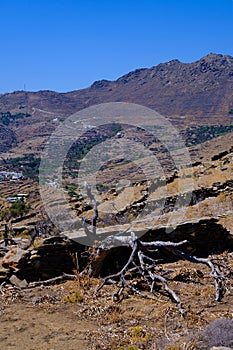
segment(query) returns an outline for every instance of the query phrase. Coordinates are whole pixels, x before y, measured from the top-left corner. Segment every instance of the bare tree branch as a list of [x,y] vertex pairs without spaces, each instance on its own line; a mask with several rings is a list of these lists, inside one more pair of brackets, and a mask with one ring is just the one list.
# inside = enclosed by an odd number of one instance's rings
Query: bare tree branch
[[[163,248],[173,255],[193,263],[203,264],[209,267],[211,271],[210,275],[214,278],[216,294],[216,300],[220,301],[224,295],[225,291],[224,282],[224,277],[219,268],[221,266],[213,260],[206,258],[199,258],[185,253],[177,248],[188,243],[186,239],[180,242],[158,241],[146,242],[138,239],[133,231],[128,232],[131,227],[130,225],[126,230],[115,235],[110,235],[97,245],[97,249],[93,249],[94,255],[94,260],[92,260],[92,268],[88,270],[90,274],[94,271],[99,272],[109,251],[116,246],[125,246],[130,248],[131,252],[127,262],[118,273],[107,276],[103,279],[102,283],[97,289],[98,293],[105,285],[110,284],[117,286],[117,291],[112,296],[113,300],[117,302],[121,301],[123,297],[123,291],[127,288],[133,292],[145,297],[155,298],[155,286],[156,282],[161,283],[164,289],[168,294],[176,303],[180,312],[184,314],[182,303],[175,291],[170,288],[164,275],[169,271],[158,266],[159,262],[161,265],[161,259],[157,259],[153,258],[153,254]],[[91,239],[93,243],[97,241],[96,226],[98,215],[97,203],[91,191],[91,187],[86,183],[87,194],[92,203],[94,212],[92,219],[92,226],[90,231],[84,219],[83,223],[86,236]],[[133,275],[143,280],[148,287],[151,294],[150,296],[141,292],[135,283],[132,282]],[[221,267],[226,268],[223,264]]]
[[52,284],[66,280],[73,280],[77,277],[76,275],[72,275],[64,273],[60,276],[59,276],[46,280],[42,281],[38,281],[29,283],[27,287],[23,287],[22,289],[25,289],[34,288],[38,286],[44,286]]
[[177,249],[169,248],[171,247],[166,247],[169,251],[185,260],[187,260],[194,263],[199,263],[207,265],[211,270],[210,276],[214,277],[215,282],[216,296],[216,301],[220,301],[223,297],[225,292],[224,283],[223,284],[224,278],[224,277],[214,262],[213,263],[210,259],[202,258],[198,258],[194,256],[191,256]]
[[189,242],[185,240],[177,243],[173,242],[156,241],[152,242],[144,242],[136,238],[133,232],[131,232],[131,236],[123,237],[115,237],[111,236],[101,243],[101,247],[107,249],[113,248],[113,243],[117,240],[132,249],[131,253],[127,262],[122,269],[118,273],[105,277],[102,284],[98,287],[97,292],[105,285],[110,283],[116,285],[121,284],[117,292],[113,294],[113,300],[119,301],[121,300],[121,296],[125,287],[140,295],[145,297],[146,295],[128,281],[129,274],[133,272],[144,280],[148,286],[152,294],[154,294],[154,289],[156,281],[162,283],[165,290],[169,295],[177,304],[178,308],[181,313],[185,313],[181,301],[176,292],[169,287],[166,279],[161,274],[165,271],[161,268],[157,269],[158,260],[153,259],[152,257],[148,256],[146,252],[152,252],[148,248],[154,247],[158,250],[162,248],[167,250],[175,256],[178,256],[183,259],[195,263],[199,263],[207,265],[211,271],[211,276],[213,276],[215,281],[216,296],[216,300],[220,301],[225,292],[224,283],[224,277],[215,263],[209,259],[193,257],[176,248]]

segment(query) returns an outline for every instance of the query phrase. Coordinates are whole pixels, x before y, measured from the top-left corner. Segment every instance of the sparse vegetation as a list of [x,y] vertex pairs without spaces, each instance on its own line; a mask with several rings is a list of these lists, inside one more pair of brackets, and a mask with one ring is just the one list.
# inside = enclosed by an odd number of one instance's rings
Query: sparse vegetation
[[71,292],[64,296],[63,301],[69,303],[71,303],[82,302],[84,299],[83,295],[79,292],[77,291],[73,291],[75,292]]
[[71,198],[75,197],[77,198],[79,197],[79,193],[77,192],[78,186],[77,184],[73,183],[66,183],[64,186],[65,192],[66,190],[68,194]]
[[12,217],[16,217],[21,216],[21,217],[26,214],[29,210],[30,208],[30,204],[26,204],[23,200],[18,200],[18,201],[12,204],[9,210],[10,214]]
[[209,323],[204,330],[198,337],[198,340],[196,344],[196,348],[199,350],[206,349],[214,346],[218,347],[222,346],[232,348],[233,346],[233,320],[228,318],[222,318]]
[[98,132],[95,130],[90,130],[86,132],[83,136],[83,141],[82,139],[74,143],[67,154],[66,159],[64,163],[64,167],[63,171],[64,177],[69,176],[76,177],[76,172],[79,168],[80,163],[79,161],[83,159],[94,146],[97,145],[111,137],[117,134],[121,129],[121,126],[115,122],[104,127],[99,127]]
[[20,169],[25,177],[31,178],[32,179],[36,181],[38,181],[39,170],[40,162],[41,159],[39,157],[35,157],[35,156],[31,154],[23,157],[20,157],[14,158],[8,161],[9,165],[15,169]]
[[[182,260],[186,256],[178,250],[164,247],[150,246],[135,240],[132,244],[135,254],[132,260],[128,259],[132,249],[126,246],[118,248],[107,244],[101,248],[95,236],[93,247],[70,247],[71,240],[66,237],[61,243],[62,236],[42,217],[43,227],[36,229],[36,221],[42,212],[38,188],[31,179],[38,181],[39,153],[56,124],[51,122],[56,115],[60,123],[65,119],[59,115],[68,115],[64,101],[70,106],[85,106],[100,100],[79,97],[75,104],[72,95],[64,99],[55,94],[52,98],[53,104],[47,103],[47,91],[20,99],[16,94],[17,101],[7,97],[6,108],[12,111],[0,113],[3,140],[7,136],[7,147],[2,148],[1,168],[23,172],[23,181],[1,181],[1,219],[7,223],[9,234],[16,241],[4,248],[4,228],[6,224],[2,222],[0,237],[2,241],[0,253],[3,257],[6,250],[11,250],[14,243],[27,257],[21,260],[23,268],[11,265],[7,272],[8,276],[4,277],[6,268],[0,269],[0,312],[4,326],[1,335],[3,348],[20,346],[17,337],[27,343],[26,348],[64,348],[83,348],[94,350],[204,350],[216,345],[233,347],[232,294],[232,270],[233,266],[232,239],[228,238],[232,232],[232,154],[229,148],[232,143],[231,135],[206,144],[192,149],[195,154],[193,166],[196,176],[188,175],[195,182],[195,198],[186,212],[181,212],[180,207],[174,210],[175,197],[180,190],[178,178],[173,177],[167,182],[158,181],[149,195],[149,204],[160,204],[160,189],[167,189],[161,195],[165,196],[164,209],[158,220],[147,210],[145,220],[138,215],[145,204],[145,194],[136,198],[137,192],[142,186],[141,180],[135,180],[133,168],[123,158],[119,161],[108,161],[110,153],[106,152],[106,161],[100,168],[96,178],[98,195],[100,217],[93,216],[93,198],[79,197],[79,189],[75,183],[81,162],[92,148],[115,136],[140,142],[157,156],[165,176],[175,164],[168,165],[167,148],[146,131],[130,127],[125,131],[116,123],[96,129],[90,127],[71,148],[65,161],[63,186],[69,197],[69,204],[76,214],[82,216],[86,231],[90,234],[96,223],[100,226],[102,235],[107,231],[106,227],[117,223],[118,227],[135,219],[138,228],[145,226],[151,228],[144,242],[149,243],[158,235],[177,244],[184,235],[187,240],[182,250],[197,260],[203,254],[202,261],[208,259],[218,273],[215,277],[215,287],[221,278],[219,285],[221,294],[225,294],[225,299],[220,304],[214,301],[213,269],[211,275],[206,265],[195,264]],[[232,132],[233,125],[226,125],[233,114],[232,108],[218,120],[218,110],[217,101],[221,103],[222,95],[217,92],[201,110],[205,90],[199,101],[197,92],[199,83],[197,78],[196,86],[192,82],[193,96],[192,103],[185,101],[186,95],[177,93],[182,85],[172,83],[161,105],[161,109],[178,128],[182,125],[186,145],[190,147]],[[37,285],[26,290],[10,285],[8,277],[12,274],[25,279],[29,269]],[[167,218],[174,211],[176,216],[186,214],[173,236],[163,233]],[[125,84],[127,99],[127,86],[135,87],[136,95],[130,90],[130,101],[138,100],[141,83],[134,74],[131,84]],[[133,199],[116,184],[120,177],[130,179],[133,191]],[[31,210],[27,200],[20,200],[12,204],[6,199],[31,190]],[[65,264],[63,248],[68,256],[71,281],[60,280],[58,275],[62,274]],[[179,314],[171,298],[172,292],[182,300],[186,313]],[[103,262],[102,269],[94,278],[83,270],[87,261],[87,269]],[[158,94],[154,100],[150,92],[144,101],[145,105],[160,105]],[[158,70],[157,75],[153,77],[155,94],[162,93],[155,80],[161,76]],[[13,112],[19,103],[28,103],[28,106],[19,106],[19,112],[32,111],[32,119],[30,114]],[[115,205],[116,200],[125,196],[127,205]],[[122,94],[117,95],[117,81],[114,86],[114,98],[122,101]],[[124,225],[122,237],[112,234],[124,242],[127,235]],[[177,103],[165,103],[173,100],[172,91],[174,87]],[[184,113],[181,124],[178,117],[180,106]],[[85,339],[87,344],[76,345],[76,340]],[[110,177],[114,170],[119,177],[112,181]],[[153,300],[143,299],[141,295],[152,296]],[[185,173],[181,180],[186,184],[188,177]],[[30,249],[25,247],[25,240],[30,240]],[[100,275],[107,285],[102,289]],[[51,281],[51,270],[53,283],[43,284],[46,279]],[[6,152],[12,157],[16,155],[16,159],[7,159]],[[169,151],[176,150],[178,146],[174,144]],[[224,125],[210,125],[219,121]],[[108,253],[101,262],[102,254]],[[85,321],[84,330],[79,330]],[[53,267],[50,263],[55,255]],[[27,152],[37,152],[28,156]],[[111,208],[109,218],[107,209]],[[38,235],[32,240],[33,233]],[[58,110],[53,111],[51,105]]]
[[0,216],[1,220],[8,220],[11,218],[21,217],[29,212],[30,208],[30,204],[29,203],[27,204],[22,200],[19,199],[19,200],[14,203],[12,203],[10,207],[1,211]]
[[22,113],[22,112],[14,114],[11,114],[11,112],[0,112],[0,119],[3,124],[7,126],[11,123],[18,120],[19,119],[27,118],[31,116],[31,114],[27,113]]
[[184,137],[186,141],[185,142],[187,146],[191,146],[199,144],[225,134],[233,131],[233,125],[221,125],[213,126],[215,125],[211,125],[209,126],[197,126],[189,128],[186,129],[183,133]]

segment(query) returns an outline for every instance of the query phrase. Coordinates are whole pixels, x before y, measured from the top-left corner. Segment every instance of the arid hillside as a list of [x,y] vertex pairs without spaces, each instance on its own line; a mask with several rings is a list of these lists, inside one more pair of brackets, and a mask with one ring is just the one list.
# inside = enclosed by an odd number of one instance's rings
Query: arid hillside
[[114,81],[103,80],[94,82],[90,87],[85,89],[66,93],[58,93],[50,91],[40,91],[35,93],[20,91],[9,94],[1,95],[0,100],[0,107],[3,111],[15,109],[20,105],[24,105],[56,113],[63,113],[68,114],[91,105],[104,102],[123,101],[141,104],[156,110],[160,113],[169,116],[190,116],[208,118],[220,116],[226,117],[229,111],[233,106],[232,96],[233,80],[233,58],[227,55],[209,54],[198,61],[191,63],[183,63],[177,60],[173,60],[169,62],[160,64],[151,68],[138,69],[125,75]]
[[[66,349],[167,350],[204,350],[216,345],[233,346],[232,296],[233,292],[233,122],[233,57],[210,54],[196,62],[187,64],[175,60],[147,69],[138,69],[114,81],[99,80],[86,89],[64,93],[47,91],[31,92],[22,91],[0,95],[0,153],[0,314],[2,323],[0,339],[4,349],[38,349],[47,348]],[[166,116],[179,131],[185,146],[173,148],[174,153],[168,151],[161,141],[148,132],[126,125],[110,124],[96,130],[90,129],[68,150],[62,170],[62,183],[58,182],[56,166],[45,188],[43,201],[38,180],[38,172],[42,151],[49,136],[70,114],[94,104],[115,101],[133,102],[149,107]],[[113,157],[111,147],[105,150],[106,159],[89,179],[85,167],[79,171],[89,151],[109,139],[115,143],[133,139],[135,148],[141,143],[160,165],[162,172],[155,172],[149,155],[139,156],[136,162],[124,158],[120,153]],[[186,150],[190,157],[190,163],[179,167]],[[87,182],[85,193],[78,182],[77,174]],[[91,179],[95,179],[97,192],[92,193]],[[67,207],[74,218],[71,224],[67,218]],[[120,237],[122,245],[111,244]]]
[[[28,92],[22,91],[0,95],[0,121],[16,134],[16,138],[20,146],[20,152],[40,151],[41,145],[58,123],[71,114],[91,105],[107,102],[128,102],[140,104],[151,108],[169,118],[181,130],[191,126],[212,125],[228,125],[232,123],[233,93],[233,57],[216,54],[209,54],[198,61],[191,63],[183,63],[175,60],[149,68],[138,69],[125,75],[114,81],[103,80],[95,82],[88,88],[66,93],[59,93],[51,91]],[[6,120],[6,112],[11,112],[11,117]],[[2,130],[5,135],[10,133],[6,130]]]

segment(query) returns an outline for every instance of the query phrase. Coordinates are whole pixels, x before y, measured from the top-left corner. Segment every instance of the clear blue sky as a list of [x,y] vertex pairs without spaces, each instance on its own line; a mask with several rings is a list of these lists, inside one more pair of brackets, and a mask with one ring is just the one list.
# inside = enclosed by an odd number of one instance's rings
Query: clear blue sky
[[42,90],[68,91],[88,87],[94,80],[106,79],[113,80],[128,72],[137,68],[148,67],[177,58],[184,62],[192,62],[211,52],[233,55],[233,0],[58,0],[0,0],[0,28],[1,32],[0,41],[1,45],[0,64],[0,93],[23,89],[25,83],[27,90],[33,91]]

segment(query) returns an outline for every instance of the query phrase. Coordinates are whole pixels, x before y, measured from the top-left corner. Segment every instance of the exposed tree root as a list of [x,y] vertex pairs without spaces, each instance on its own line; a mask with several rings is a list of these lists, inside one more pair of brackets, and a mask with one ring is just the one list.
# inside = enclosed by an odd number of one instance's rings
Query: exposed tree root
[[[102,289],[105,284],[114,284],[118,286],[118,291],[113,294],[113,300],[118,302],[123,299],[122,294],[126,287],[139,295],[146,297],[139,289],[130,282],[130,276],[134,273],[139,278],[143,280],[147,285],[149,287],[150,293],[155,294],[155,288],[156,282],[160,282],[163,286],[165,290],[176,303],[180,312],[184,312],[181,301],[177,294],[168,285],[167,279],[163,277],[163,269],[158,268],[158,262],[147,254],[162,248],[165,249],[172,254],[190,262],[207,265],[211,271],[211,276],[215,279],[216,300],[220,301],[224,295],[225,290],[223,281],[224,277],[217,265],[213,260],[205,258],[198,258],[187,254],[176,248],[187,243],[187,240],[176,243],[172,242],[155,241],[153,242],[144,242],[136,238],[132,231],[131,237],[117,237],[118,242],[122,239],[122,245],[126,245],[132,248],[130,256],[126,264],[118,273],[105,277],[102,284],[98,287],[97,292]],[[106,242],[103,242],[100,247],[103,246],[107,249]],[[108,237],[108,241],[112,243],[114,237],[110,240]]]
[[[171,299],[175,301],[180,312],[185,313],[180,299],[174,290],[169,287],[167,280],[164,276],[167,271],[158,266],[158,261],[153,258],[153,253],[158,251],[160,249],[166,250],[173,255],[193,263],[207,265],[211,271],[210,275],[215,279],[216,300],[220,301],[224,295],[225,291],[224,282],[224,277],[220,270],[220,265],[213,259],[195,257],[181,251],[177,248],[189,242],[185,240],[177,243],[173,242],[157,241],[149,242],[145,242],[137,238],[133,231],[129,236],[129,233],[125,231],[118,235],[111,235],[101,242],[97,248],[93,249],[94,255],[92,258],[94,258],[93,265],[100,260],[101,256],[105,257],[104,252],[108,251],[112,248],[118,246],[126,246],[131,248],[131,253],[125,265],[118,273],[110,275],[104,278],[102,284],[97,288],[97,292],[101,290],[106,284],[114,284],[119,288],[112,296],[114,301],[119,302],[123,299],[123,292],[126,288],[144,297],[148,297],[148,295],[142,293],[137,286],[132,283],[132,274],[146,283],[149,288],[152,299],[155,294],[155,290],[156,282],[161,283]],[[97,205],[94,197],[91,192],[90,186],[86,185],[87,193],[93,205],[94,211],[91,230],[88,228],[84,220],[84,229],[87,236],[94,241],[98,241],[98,237],[96,233],[96,224],[98,217]],[[228,269],[223,264],[221,267]],[[91,268],[89,274],[93,271]]]
[[46,280],[42,281],[38,281],[29,283],[27,287],[23,287],[22,289],[26,289],[33,288],[40,286],[52,285],[53,284],[66,280],[73,280],[78,276],[64,273],[60,276],[59,276]]

